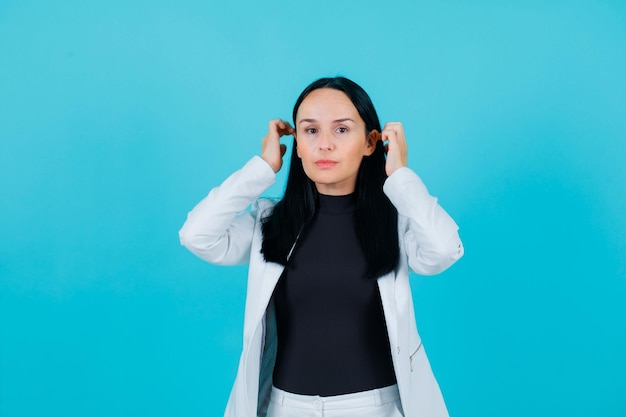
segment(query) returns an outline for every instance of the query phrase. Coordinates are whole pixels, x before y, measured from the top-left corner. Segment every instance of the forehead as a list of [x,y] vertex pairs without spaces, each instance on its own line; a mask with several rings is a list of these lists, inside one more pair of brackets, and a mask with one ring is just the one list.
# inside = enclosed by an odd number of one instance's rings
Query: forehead
[[302,102],[297,113],[297,121],[303,118],[321,120],[335,120],[343,118],[351,118],[354,120],[361,120],[356,108],[348,96],[343,92],[338,90],[327,88],[323,88],[312,91]]

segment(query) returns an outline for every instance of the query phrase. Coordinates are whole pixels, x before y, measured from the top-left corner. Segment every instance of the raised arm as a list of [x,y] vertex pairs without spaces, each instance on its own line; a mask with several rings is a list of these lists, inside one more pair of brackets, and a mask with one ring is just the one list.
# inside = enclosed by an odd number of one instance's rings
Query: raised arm
[[275,180],[275,174],[282,165],[282,157],[286,148],[279,143],[280,137],[294,132],[287,122],[277,120],[270,121],[267,135],[263,139],[261,157],[255,156],[241,169],[232,174],[219,186],[215,188],[188,214],[187,219],[179,233],[181,244],[188,248],[192,253],[209,262],[224,265],[247,263],[250,255],[250,249],[256,221],[255,209],[247,210]]
[[247,210],[252,203],[275,181],[275,175],[267,163],[256,155],[241,169],[232,174],[219,186],[214,189],[188,213],[187,219],[179,232],[181,244],[199,257],[214,264],[229,265],[247,263],[250,255],[250,248],[256,220],[256,210]]
[[400,216],[401,228],[401,236],[408,258],[410,268],[417,273],[425,275],[432,275],[442,272],[459,259],[464,253],[463,246],[458,234],[458,227],[454,221],[438,203],[436,198],[431,196],[421,180],[411,169],[405,167],[397,170],[385,181],[384,190],[386,194],[397,209]]
[[458,234],[458,227],[454,221],[438,203],[436,198],[431,196],[419,176],[406,166],[407,162],[407,147],[401,123],[386,123],[380,138],[387,143],[387,160],[386,171],[389,176],[384,185],[384,192],[397,209],[400,216],[401,237],[408,257],[409,266],[414,272],[425,275],[432,275],[442,272],[459,259],[464,254],[464,248]]

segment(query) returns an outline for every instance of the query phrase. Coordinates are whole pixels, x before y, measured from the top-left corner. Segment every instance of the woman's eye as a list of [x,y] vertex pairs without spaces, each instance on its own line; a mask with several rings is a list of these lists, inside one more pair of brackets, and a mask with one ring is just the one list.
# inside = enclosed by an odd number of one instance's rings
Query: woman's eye
[[310,128],[305,129],[305,132],[309,134],[315,134],[317,131],[317,129],[312,127]]
[[345,127],[338,127],[337,130],[338,133],[345,133],[349,130]]

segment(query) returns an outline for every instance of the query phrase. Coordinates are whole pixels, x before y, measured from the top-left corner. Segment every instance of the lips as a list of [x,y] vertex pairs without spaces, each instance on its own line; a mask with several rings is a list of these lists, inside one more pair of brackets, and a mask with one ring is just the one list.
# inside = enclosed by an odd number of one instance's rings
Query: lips
[[334,167],[338,162],[332,160],[324,159],[320,159],[322,160],[315,161],[315,165],[320,168],[325,169]]

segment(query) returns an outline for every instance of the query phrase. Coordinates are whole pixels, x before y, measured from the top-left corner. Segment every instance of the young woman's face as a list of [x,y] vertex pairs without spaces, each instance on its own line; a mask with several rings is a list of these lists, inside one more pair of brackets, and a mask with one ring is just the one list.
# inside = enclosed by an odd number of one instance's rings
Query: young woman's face
[[302,102],[297,112],[296,119],[296,130],[297,156],[301,158],[303,167],[306,174],[316,185],[318,192],[327,195],[346,195],[354,192],[358,172],[363,156],[371,155],[376,148],[368,143],[364,122],[353,104],[346,94],[338,90],[327,88],[313,90]]

